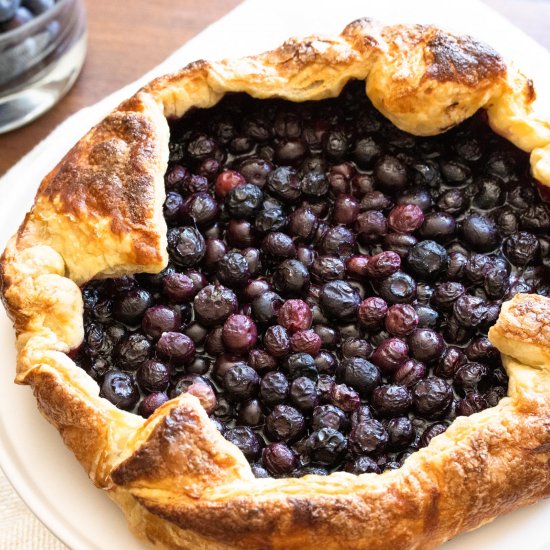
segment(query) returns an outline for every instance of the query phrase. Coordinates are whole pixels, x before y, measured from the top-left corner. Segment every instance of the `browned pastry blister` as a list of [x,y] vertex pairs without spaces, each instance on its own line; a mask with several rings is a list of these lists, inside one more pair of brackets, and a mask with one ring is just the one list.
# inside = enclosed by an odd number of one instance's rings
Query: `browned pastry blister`
[[184,394],[162,406],[147,420],[120,410],[99,396],[98,385],[65,354],[80,345],[83,337],[82,300],[78,285],[96,276],[159,271],[167,264],[165,223],[162,214],[169,137],[166,117],[180,117],[192,107],[211,107],[228,92],[245,92],[256,98],[278,97],[297,102],[335,97],[350,79],[366,80],[366,92],[376,108],[401,129],[417,135],[436,135],[485,108],[491,128],[531,155],[532,174],[543,184],[550,185],[550,123],[533,112],[534,90],[532,83],[485,44],[427,26],[379,26],[368,19],[351,23],[340,36],[293,39],[273,51],[258,56],[212,63],[199,60],[175,74],[154,80],[85,135],[42,182],[33,208],[7,247],[2,260],[2,295],[16,328],[18,353],[17,382],[32,386],[42,414],[56,426],[91,478],[124,509],[133,533],[157,548],[192,549],[199,548],[362,549],[430,549],[457,534],[477,527],[506,512],[550,495],[550,299],[522,293],[506,304],[489,337],[502,353],[509,380],[509,395],[495,407],[469,417],[459,417],[445,433],[434,438],[427,447],[411,455],[400,470],[358,476],[342,472],[325,477],[312,475],[297,479],[255,479],[243,454],[216,431],[196,397]]

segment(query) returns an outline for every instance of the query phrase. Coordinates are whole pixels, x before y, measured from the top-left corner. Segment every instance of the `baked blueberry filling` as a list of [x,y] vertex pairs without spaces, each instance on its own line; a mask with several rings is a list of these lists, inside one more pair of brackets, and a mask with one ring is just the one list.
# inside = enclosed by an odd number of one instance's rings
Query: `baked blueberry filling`
[[197,396],[222,434],[242,450],[257,477],[323,474],[341,470],[358,474],[399,468],[407,457],[446,430],[454,418],[495,406],[507,393],[508,380],[498,352],[487,339],[487,329],[496,321],[502,303],[520,291],[549,295],[550,212],[529,172],[528,156],[489,130],[482,112],[438,137],[423,138],[404,133],[382,117],[365,98],[364,83],[350,82],[337,99],[295,104],[279,100],[256,100],[242,94],[229,94],[211,110],[194,110],[172,122],[165,206],[170,264],[160,273],[91,281],[83,286],[85,338],[75,360],[100,384],[101,395],[120,408],[148,417],[165,401],[187,391]]

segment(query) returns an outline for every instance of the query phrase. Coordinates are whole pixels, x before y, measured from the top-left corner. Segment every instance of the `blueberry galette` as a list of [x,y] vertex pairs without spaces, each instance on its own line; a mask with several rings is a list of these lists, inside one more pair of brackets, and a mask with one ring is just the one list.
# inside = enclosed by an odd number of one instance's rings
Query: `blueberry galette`
[[486,45],[427,26],[382,27],[362,19],[349,25],[340,37],[295,39],[264,55],[219,63],[197,62],[140,90],[82,138],[41,184],[32,210],[6,249],[2,263],[3,298],[16,326],[19,355],[16,381],[32,386],[41,412],[57,428],[93,480],[124,509],[133,532],[157,548],[426,549],[550,494],[550,208],[550,124],[532,110],[535,92],[531,82]]

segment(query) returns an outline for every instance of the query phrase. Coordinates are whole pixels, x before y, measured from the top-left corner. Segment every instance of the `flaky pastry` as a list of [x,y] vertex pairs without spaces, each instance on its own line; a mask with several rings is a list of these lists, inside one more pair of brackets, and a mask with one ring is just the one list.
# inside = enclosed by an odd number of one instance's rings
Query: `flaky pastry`
[[212,107],[228,92],[245,92],[256,98],[280,98],[297,102],[335,97],[351,78],[365,81],[367,94],[375,107],[401,129],[421,137],[439,134],[485,108],[491,128],[531,155],[532,174],[541,184],[550,185],[550,123],[537,117],[531,108],[536,95],[531,81],[490,48],[469,37],[456,36],[430,26],[380,26],[366,19],[351,23],[339,37],[310,37],[290,40],[274,51],[243,59],[192,63],[176,74],[156,79],[122,104],[82,138],[42,181],[33,208],[7,247],[2,260],[2,296],[17,331],[17,383],[31,385],[42,414],[56,427],[98,488],[104,489],[124,510],[133,533],[157,548],[188,549],[192,548],[369,549],[428,549],[510,511],[550,495],[550,299],[522,293],[506,304],[489,337],[501,352],[510,381],[508,395],[498,406],[454,421],[448,430],[408,458],[402,469],[378,474],[334,473],[327,477],[311,475],[298,479],[255,479],[243,454],[217,431],[196,398],[186,393],[164,404],[147,420],[120,410],[99,396],[98,385],[66,355],[83,341],[83,304],[79,285],[95,277],[159,271],[167,264],[166,227],[162,214],[169,133],[166,118],[179,117],[193,107]]

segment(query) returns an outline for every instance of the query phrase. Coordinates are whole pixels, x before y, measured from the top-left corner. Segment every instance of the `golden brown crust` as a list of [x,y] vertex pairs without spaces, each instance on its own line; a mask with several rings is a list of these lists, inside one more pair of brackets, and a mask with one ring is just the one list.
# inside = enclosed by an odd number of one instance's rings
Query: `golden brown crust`
[[550,299],[520,295],[507,305],[489,336],[501,351],[510,380],[509,395],[496,407],[470,417],[457,419],[445,433],[433,439],[427,448],[412,455],[401,469],[380,475],[336,473],[328,477],[308,476],[298,479],[254,479],[243,454],[216,431],[195,397],[185,394],[161,407],[147,420],[119,410],[98,395],[98,386],[65,354],[82,342],[82,299],[77,285],[94,276],[160,270],[166,263],[165,225],[162,218],[163,180],[168,150],[167,117],[179,117],[192,107],[211,107],[228,91],[243,91],[260,98],[281,97],[295,102],[336,96],[350,78],[363,79],[373,104],[400,128],[418,135],[435,135],[486,107],[491,127],[531,154],[532,173],[545,185],[550,185],[550,123],[533,112],[533,84],[488,47],[468,37],[458,37],[426,25],[382,27],[367,19],[350,24],[339,37],[292,39],[279,48],[256,57],[212,63],[202,61],[191,64],[178,73],[155,80],[89,132],[42,182],[34,207],[4,253],[1,265],[2,295],[17,331],[18,381],[32,386],[42,414],[56,426],[92,479],[124,509],[133,532],[157,548],[257,548],[304,549],[322,545],[328,549],[429,549],[461,532],[491,521],[495,516],[550,495]]

